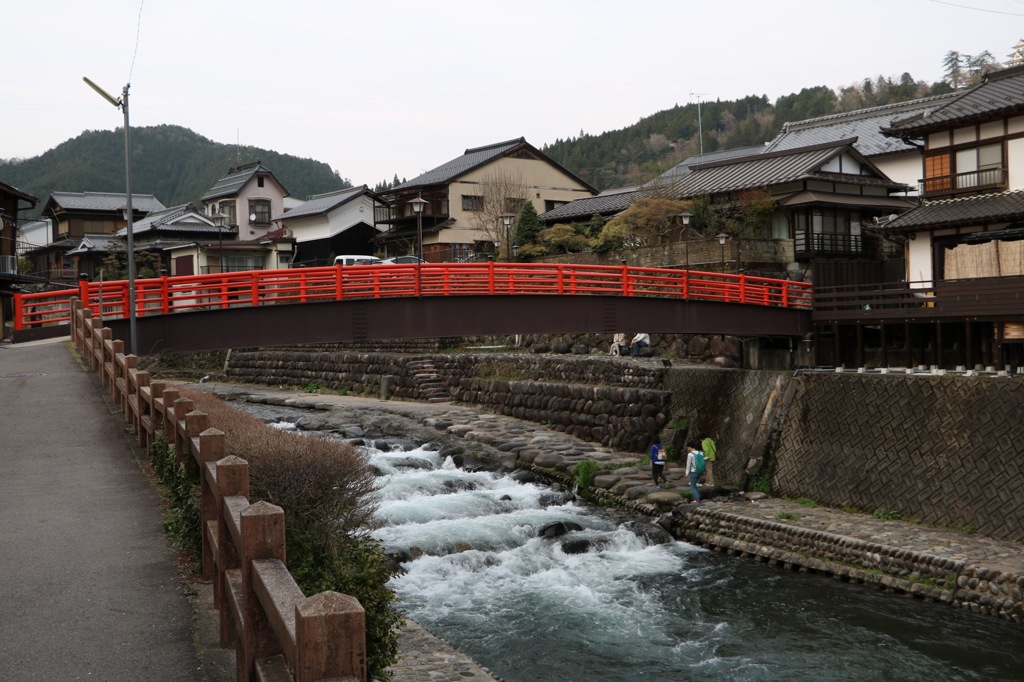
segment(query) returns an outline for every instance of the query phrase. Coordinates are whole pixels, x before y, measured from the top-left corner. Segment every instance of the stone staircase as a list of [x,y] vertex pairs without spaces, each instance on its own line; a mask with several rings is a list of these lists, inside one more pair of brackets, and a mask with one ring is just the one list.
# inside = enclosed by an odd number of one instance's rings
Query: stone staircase
[[447,403],[451,401],[451,395],[437,371],[432,360],[425,358],[410,361],[407,366],[411,373],[416,387],[422,399],[430,403]]

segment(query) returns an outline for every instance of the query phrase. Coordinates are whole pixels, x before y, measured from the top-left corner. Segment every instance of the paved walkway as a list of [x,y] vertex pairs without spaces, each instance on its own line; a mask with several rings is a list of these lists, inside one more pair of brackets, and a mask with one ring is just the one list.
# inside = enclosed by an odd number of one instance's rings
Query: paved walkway
[[193,640],[193,611],[162,529],[160,499],[136,462],[126,434],[96,386],[94,376],[77,365],[65,341],[0,347],[0,517],[0,680],[206,680]]

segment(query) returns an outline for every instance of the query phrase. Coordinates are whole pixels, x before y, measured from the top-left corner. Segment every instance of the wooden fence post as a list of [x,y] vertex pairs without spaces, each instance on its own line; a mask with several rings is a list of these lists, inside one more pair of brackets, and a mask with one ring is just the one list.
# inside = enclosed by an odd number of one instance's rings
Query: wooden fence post
[[217,489],[216,493],[218,510],[217,519],[218,542],[217,575],[214,581],[214,596],[220,616],[220,646],[225,647],[231,645],[236,635],[228,597],[229,589],[226,575],[228,570],[239,568],[239,558],[238,549],[233,543],[226,519],[229,512],[224,506],[224,499],[233,496],[249,497],[249,488],[248,461],[235,456],[227,456],[217,462],[216,467]]
[[124,355],[123,376],[123,384],[124,390],[120,392],[122,412],[126,419],[130,422],[130,413],[128,403],[130,394],[133,392],[132,385],[132,371],[138,369],[138,356],[132,354]]
[[326,591],[305,599],[295,605],[296,658],[295,664],[295,681],[299,682],[354,677],[361,682],[367,681],[365,633],[365,612],[359,601],[354,597],[331,591]]
[[184,461],[186,445],[183,432],[185,424],[185,418],[188,413],[192,411],[194,406],[192,401],[186,398],[177,398],[174,402],[171,416],[173,433],[172,435],[176,458],[176,462],[180,464]]
[[242,545],[239,549],[242,579],[242,597],[244,628],[242,654],[237,679],[241,682],[253,679],[256,660],[282,653],[282,649],[253,587],[253,561],[259,559],[277,559],[285,564],[285,525],[284,512],[280,507],[260,500],[240,513]]
[[210,580],[214,579],[214,560],[211,543],[210,533],[212,529],[216,527],[216,522],[219,511],[216,492],[212,487],[206,464],[210,462],[216,462],[223,458],[225,450],[224,432],[218,430],[214,428],[207,428],[198,435],[200,446],[197,456],[199,465],[200,481],[202,556],[203,574],[204,579]]
[[180,393],[177,389],[168,387],[163,392],[163,396],[161,415],[161,419],[165,442],[169,446],[173,446],[174,442],[174,411],[173,404],[180,398]]
[[197,464],[199,464],[199,453],[192,447],[194,439],[198,439],[200,434],[208,428],[208,414],[197,410],[191,410],[185,415],[184,432],[182,439],[183,445],[183,454],[191,454],[191,459]]
[[112,400],[116,403],[120,404],[120,394],[117,379],[120,377],[123,366],[119,361],[119,357],[123,360],[125,349],[124,341],[119,339],[113,339],[110,343],[111,352],[110,365],[110,387]]

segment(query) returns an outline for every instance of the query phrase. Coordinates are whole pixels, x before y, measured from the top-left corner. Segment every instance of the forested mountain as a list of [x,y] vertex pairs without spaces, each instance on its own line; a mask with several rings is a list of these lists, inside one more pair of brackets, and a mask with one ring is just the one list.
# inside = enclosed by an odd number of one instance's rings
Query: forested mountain
[[[708,152],[767,143],[780,131],[784,123],[941,94],[976,83],[987,68],[998,66],[987,52],[975,57],[952,52],[946,55],[947,77],[934,84],[914,80],[908,72],[896,79],[879,76],[835,91],[826,86],[808,87],[770,103],[766,96],[751,95],[735,101],[693,102],[653,114],[625,128],[596,135],[584,133],[541,147],[551,158],[599,189],[641,184],[701,151]],[[230,167],[260,159],[297,199],[352,186],[350,182],[322,162],[255,148],[216,143],[178,125],[132,128],[133,166],[133,192],[153,194],[167,206],[198,200]],[[35,158],[0,161],[0,180],[39,197],[41,205],[52,191],[124,191],[123,131],[88,131]],[[378,183],[377,192],[401,182],[396,174],[393,182]]]
[[637,185],[653,178],[687,158],[700,153],[702,140],[704,153],[766,143],[780,131],[784,123],[842,112],[900,102],[952,91],[951,86],[944,81],[930,85],[913,79],[908,72],[896,80],[879,76],[836,91],[824,86],[805,88],[798,93],[781,97],[772,105],[765,96],[750,96],[734,101],[695,102],[656,113],[620,130],[592,136],[581,131],[580,136],[557,141],[542,148],[551,158],[599,189]]
[[[305,199],[310,195],[351,187],[351,182],[342,178],[325,163],[262,149],[217,143],[180,126],[132,127],[132,193],[152,194],[167,206],[196,202],[233,166],[260,160],[295,198]],[[23,160],[0,161],[0,179],[38,197],[40,202],[35,215],[52,191],[85,192],[124,192],[124,135],[122,129],[115,131],[86,131],[39,156]]]

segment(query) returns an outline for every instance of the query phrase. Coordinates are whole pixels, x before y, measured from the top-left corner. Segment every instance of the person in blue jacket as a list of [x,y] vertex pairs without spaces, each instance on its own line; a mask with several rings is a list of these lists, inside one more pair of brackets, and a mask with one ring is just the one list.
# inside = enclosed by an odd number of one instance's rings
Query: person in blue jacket
[[667,454],[661,443],[660,438],[656,436],[650,448],[650,455],[652,475],[655,487],[659,486],[659,481],[663,482],[665,487],[668,488],[668,483],[664,473],[667,461]]

